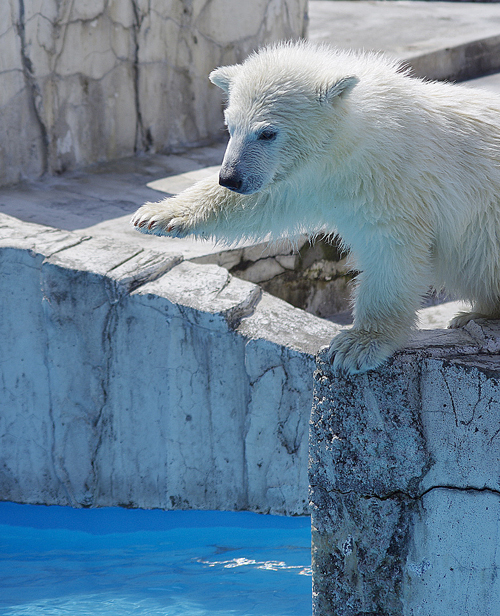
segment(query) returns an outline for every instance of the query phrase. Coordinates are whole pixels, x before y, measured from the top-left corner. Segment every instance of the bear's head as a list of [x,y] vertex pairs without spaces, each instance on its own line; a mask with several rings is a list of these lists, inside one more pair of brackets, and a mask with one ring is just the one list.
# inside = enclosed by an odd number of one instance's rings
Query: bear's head
[[249,57],[243,64],[221,67],[210,73],[210,80],[225,91],[228,97],[225,119],[230,137],[220,172],[219,181],[222,186],[241,194],[251,194],[264,190],[275,182],[289,179],[297,168],[318,155],[322,155],[333,137],[343,114],[343,101],[358,82],[358,77],[340,72],[332,63],[332,52],[318,49],[306,43],[298,44],[283,44],[263,49]]

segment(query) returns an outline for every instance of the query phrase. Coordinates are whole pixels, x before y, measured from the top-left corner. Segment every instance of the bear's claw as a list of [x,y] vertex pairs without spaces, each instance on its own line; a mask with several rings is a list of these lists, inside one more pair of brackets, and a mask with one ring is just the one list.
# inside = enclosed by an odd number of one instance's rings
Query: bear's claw
[[390,338],[383,334],[374,331],[351,329],[351,330],[340,332],[332,341],[327,353],[327,357],[331,361],[334,371],[343,374],[359,374],[376,368],[389,358],[395,347],[394,342]]
[[139,231],[146,234],[161,235],[168,235],[172,237],[184,237],[189,232],[186,230],[187,224],[186,218],[172,208],[166,207],[164,203],[155,204],[149,203],[140,208],[131,219],[131,224]]

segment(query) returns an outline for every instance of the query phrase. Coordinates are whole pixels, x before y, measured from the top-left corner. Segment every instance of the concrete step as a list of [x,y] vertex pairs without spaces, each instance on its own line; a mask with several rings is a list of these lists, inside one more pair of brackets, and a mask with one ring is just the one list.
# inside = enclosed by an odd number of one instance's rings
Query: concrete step
[[467,85],[473,87],[483,88],[494,91],[500,95],[500,73],[496,73],[494,74],[473,79],[467,82]]
[[500,70],[500,6],[496,3],[394,1],[349,1],[309,0],[309,39],[317,43],[326,43],[344,49],[351,49],[381,51],[410,65],[417,76],[458,81],[470,79]]

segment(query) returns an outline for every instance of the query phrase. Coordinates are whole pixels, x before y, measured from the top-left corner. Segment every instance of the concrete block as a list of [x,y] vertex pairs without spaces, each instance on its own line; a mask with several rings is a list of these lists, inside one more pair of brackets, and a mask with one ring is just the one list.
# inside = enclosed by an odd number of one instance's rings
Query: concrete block
[[[2,497],[17,501],[79,505],[91,504],[94,485],[93,455],[99,441],[99,417],[106,399],[105,385],[109,339],[107,330],[112,326],[116,302],[138,279],[151,278],[162,273],[177,261],[152,254],[148,260],[142,251],[31,224],[22,223],[2,214],[0,252],[2,271],[1,337],[3,345],[1,379],[4,394],[1,418],[3,439],[0,487]],[[142,274],[132,265],[133,260],[147,263]]]
[[[246,485],[244,469],[244,444],[242,436],[246,419],[247,381],[244,368],[244,342],[231,329],[228,322],[248,296],[229,290],[208,313],[191,306],[193,297],[185,297],[182,304],[176,304],[171,295],[182,294],[176,283],[184,279],[184,288],[190,281],[208,285],[215,282],[206,270],[197,280],[195,274],[200,266],[181,264],[182,273],[176,272],[177,267],[156,282],[141,287],[119,304],[112,333],[108,367],[107,402],[103,409],[101,443],[96,456],[97,486],[95,501],[96,505],[124,504],[143,507],[217,509],[246,509]],[[198,286],[195,300],[198,304],[209,301]],[[224,295],[222,276],[219,287],[214,284],[210,290]]]
[[40,291],[40,273],[43,256],[30,251],[3,247],[0,252],[0,265],[2,273],[0,277],[0,338],[1,342],[0,363],[1,410],[0,417],[1,446],[0,451],[0,493],[3,499],[9,498],[18,502],[43,502],[57,499],[57,480],[51,454],[53,442],[53,424],[50,409],[50,390],[46,352],[47,338],[45,331],[42,298]]
[[393,616],[490,615],[500,613],[500,589],[497,578],[500,520],[499,516],[500,436],[500,365],[497,352],[488,352],[500,333],[495,325],[479,327],[482,333],[462,331],[422,332],[411,345],[380,370],[348,379],[332,375],[329,366],[319,357],[315,379],[315,388],[310,440],[310,475],[313,533],[313,596],[315,616],[358,616],[362,614]]
[[234,277],[217,265],[186,262],[171,253],[162,254],[104,237],[90,238],[0,216],[1,309],[0,334],[3,346],[0,364],[0,499],[75,506],[115,506],[247,510],[287,514],[307,514],[307,458],[314,352],[340,329],[262,292],[257,285]]
[[[246,470],[249,481],[248,501],[250,509],[258,509],[266,513],[281,513],[291,515],[308,513],[307,492],[302,492],[297,500],[297,487],[307,483],[308,437],[308,424],[303,420],[311,403],[312,372],[314,367],[314,357],[261,339],[248,341],[245,351],[245,364],[249,380],[249,409],[244,436],[246,456]],[[261,503],[266,503],[266,508],[262,508]]]

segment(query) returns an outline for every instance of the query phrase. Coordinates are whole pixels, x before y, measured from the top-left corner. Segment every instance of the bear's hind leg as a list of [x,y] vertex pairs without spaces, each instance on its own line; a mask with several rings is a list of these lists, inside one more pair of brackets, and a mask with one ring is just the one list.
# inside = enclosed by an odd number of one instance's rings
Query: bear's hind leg
[[448,328],[453,329],[463,327],[471,321],[475,321],[477,323],[481,323],[485,321],[500,319],[500,302],[494,306],[487,306],[476,304],[473,305],[473,311],[461,311],[452,319],[448,325]]

